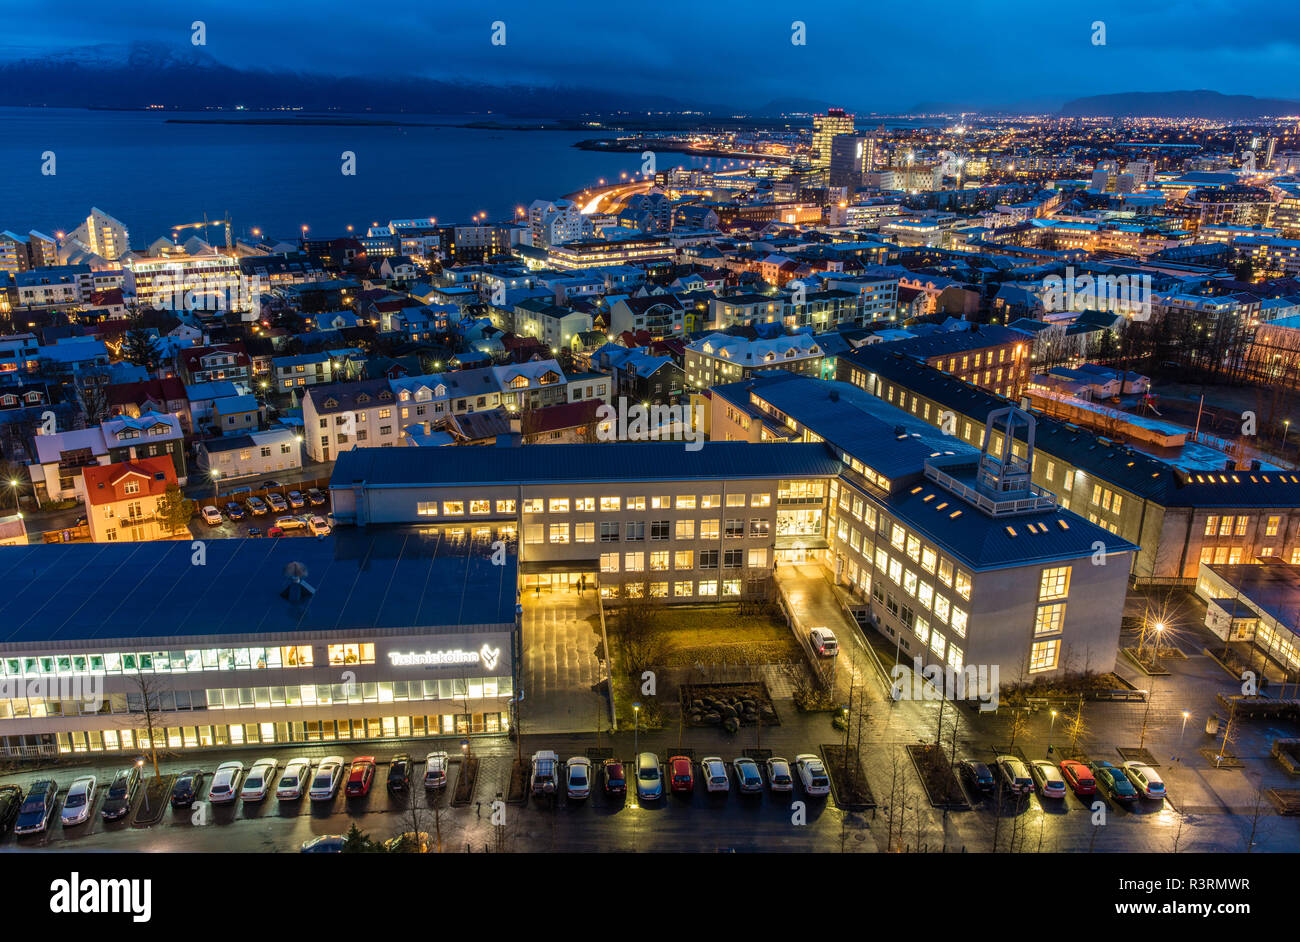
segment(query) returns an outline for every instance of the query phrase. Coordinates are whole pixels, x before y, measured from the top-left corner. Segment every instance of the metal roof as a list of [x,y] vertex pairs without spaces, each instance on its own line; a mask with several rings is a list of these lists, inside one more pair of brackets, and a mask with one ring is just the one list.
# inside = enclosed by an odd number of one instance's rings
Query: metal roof
[[808,477],[837,475],[842,465],[823,444],[776,445],[739,442],[705,442],[697,451],[688,451],[685,442],[608,442],[593,444],[555,444],[519,447],[395,448],[359,448],[339,454],[331,479],[331,488],[347,488],[360,481],[371,487],[411,487],[456,484],[511,484]]
[[[456,631],[460,626],[513,624],[516,599],[516,556],[508,552],[506,565],[492,565],[490,545],[453,540],[440,532],[416,527],[347,528],[327,538],[221,539],[204,541],[205,563],[195,566],[191,541],[0,547],[0,579],[9,589],[0,602],[0,643],[146,638],[155,639],[216,635],[262,635],[337,630],[437,628]],[[308,573],[302,579],[316,590],[308,600],[292,604],[280,595],[289,583],[284,567],[291,562],[303,563]]]

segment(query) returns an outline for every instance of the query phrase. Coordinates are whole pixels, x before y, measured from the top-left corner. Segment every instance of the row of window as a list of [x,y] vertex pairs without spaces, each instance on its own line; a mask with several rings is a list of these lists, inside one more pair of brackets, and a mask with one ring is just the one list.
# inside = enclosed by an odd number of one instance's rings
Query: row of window
[[[507,717],[499,712],[359,718],[338,720],[163,727],[156,730],[159,745],[171,749],[256,744],[282,744],[428,736],[504,732],[508,727]],[[151,747],[147,730],[135,730],[95,730],[58,733],[53,737],[59,754],[147,750]],[[0,750],[18,754],[36,744],[25,741],[44,737],[11,737],[0,743]]]
[[[695,540],[697,531],[696,520],[629,521],[625,523],[585,521],[548,524],[528,523],[524,525],[524,543],[533,545],[545,543],[558,544],[597,542],[597,537],[601,543],[623,542],[634,543],[649,541],[655,542],[666,541],[675,536],[676,540]],[[727,539],[766,538],[771,534],[771,521],[763,518],[750,518],[747,530],[744,519],[698,520],[698,539],[703,540],[717,540],[721,536]]]
[[[766,569],[768,558],[766,548],[747,549],[684,551],[629,552],[621,554],[622,572],[646,572],[646,560],[648,554],[650,571],[669,571],[670,556],[673,570],[709,570],[721,568],[728,569],[750,568],[755,569]],[[620,553],[601,553],[600,560],[600,570],[604,573],[616,573],[620,571]]]
[[[314,684],[195,690],[161,690],[148,692],[152,708],[161,712],[315,706],[349,703],[384,703],[420,700],[455,700],[509,697],[512,691],[512,679],[505,676],[342,684]],[[106,694],[98,700],[21,697],[0,698],[0,719],[39,718],[62,716],[114,714],[137,714],[145,712],[144,694],[140,692]]]
[[[74,673],[176,673],[205,671],[313,667],[313,649],[311,645],[270,647],[213,648],[170,651],[6,657],[0,660],[0,676],[23,676]],[[338,643],[327,645],[327,659],[330,666],[375,663],[375,647],[373,643]]]
[[[755,594],[761,584],[758,580],[732,579],[707,579],[697,581],[678,581],[632,582],[623,584],[622,591],[627,597],[638,598],[648,596],[652,598],[735,597]],[[618,584],[602,584],[600,588],[601,598],[617,598],[621,592]]]

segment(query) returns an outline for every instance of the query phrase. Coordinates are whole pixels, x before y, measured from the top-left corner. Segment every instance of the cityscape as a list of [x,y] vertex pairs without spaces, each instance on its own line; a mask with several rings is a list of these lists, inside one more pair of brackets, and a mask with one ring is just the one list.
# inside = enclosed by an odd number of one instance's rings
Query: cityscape
[[[542,42],[537,21],[454,14],[464,78],[389,74],[256,84],[248,50],[223,53],[221,21],[181,13],[167,57],[68,58],[101,82],[17,81],[0,100],[0,487],[0,849],[36,858],[70,852],[602,853],[1051,854],[1066,866],[1088,854],[1235,855],[1300,851],[1300,108],[1269,60],[1247,87],[1209,50],[1205,72],[1065,85],[1000,65],[965,90],[916,84],[888,92],[791,63],[834,27],[813,8],[763,40],[749,22],[732,37],[782,70],[782,80],[645,78],[629,50],[629,81],[564,80],[520,67],[511,85],[476,58]],[[1076,59],[1135,42],[1122,16],[1073,23]],[[64,41],[35,12],[17,31],[7,77]],[[185,71],[195,54],[222,63],[182,82],[132,82],[129,68]],[[1146,886],[1112,886],[1115,901],[1145,898]],[[369,82],[383,106],[352,107]],[[1213,913],[1250,913],[1237,894]]]

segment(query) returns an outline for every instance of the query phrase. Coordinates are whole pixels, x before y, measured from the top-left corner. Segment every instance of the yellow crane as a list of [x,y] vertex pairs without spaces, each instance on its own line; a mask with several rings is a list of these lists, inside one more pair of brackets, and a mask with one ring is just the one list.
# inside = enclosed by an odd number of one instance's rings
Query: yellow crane
[[174,238],[178,238],[180,230],[193,228],[198,229],[205,229],[211,226],[218,225],[224,225],[225,245],[228,252],[233,252],[233,246],[231,224],[227,213],[227,218],[209,221],[205,216],[203,221],[176,225],[172,227]]

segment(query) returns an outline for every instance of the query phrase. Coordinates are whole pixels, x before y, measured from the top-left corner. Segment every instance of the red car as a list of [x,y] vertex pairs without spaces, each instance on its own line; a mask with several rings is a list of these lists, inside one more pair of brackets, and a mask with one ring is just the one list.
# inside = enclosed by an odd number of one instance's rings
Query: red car
[[689,794],[693,793],[694,785],[692,763],[690,759],[684,756],[676,756],[669,759],[669,766],[671,781],[671,792]]
[[1073,760],[1065,760],[1060,763],[1062,775],[1075,794],[1080,796],[1096,794],[1096,780],[1091,770],[1083,763]]
[[376,764],[373,756],[362,756],[354,759],[350,766],[350,770],[346,785],[345,794],[349,797],[359,797],[367,795],[374,780],[376,769]]
[[615,759],[606,759],[604,763],[604,787],[606,795],[625,795],[627,784],[622,763]]

